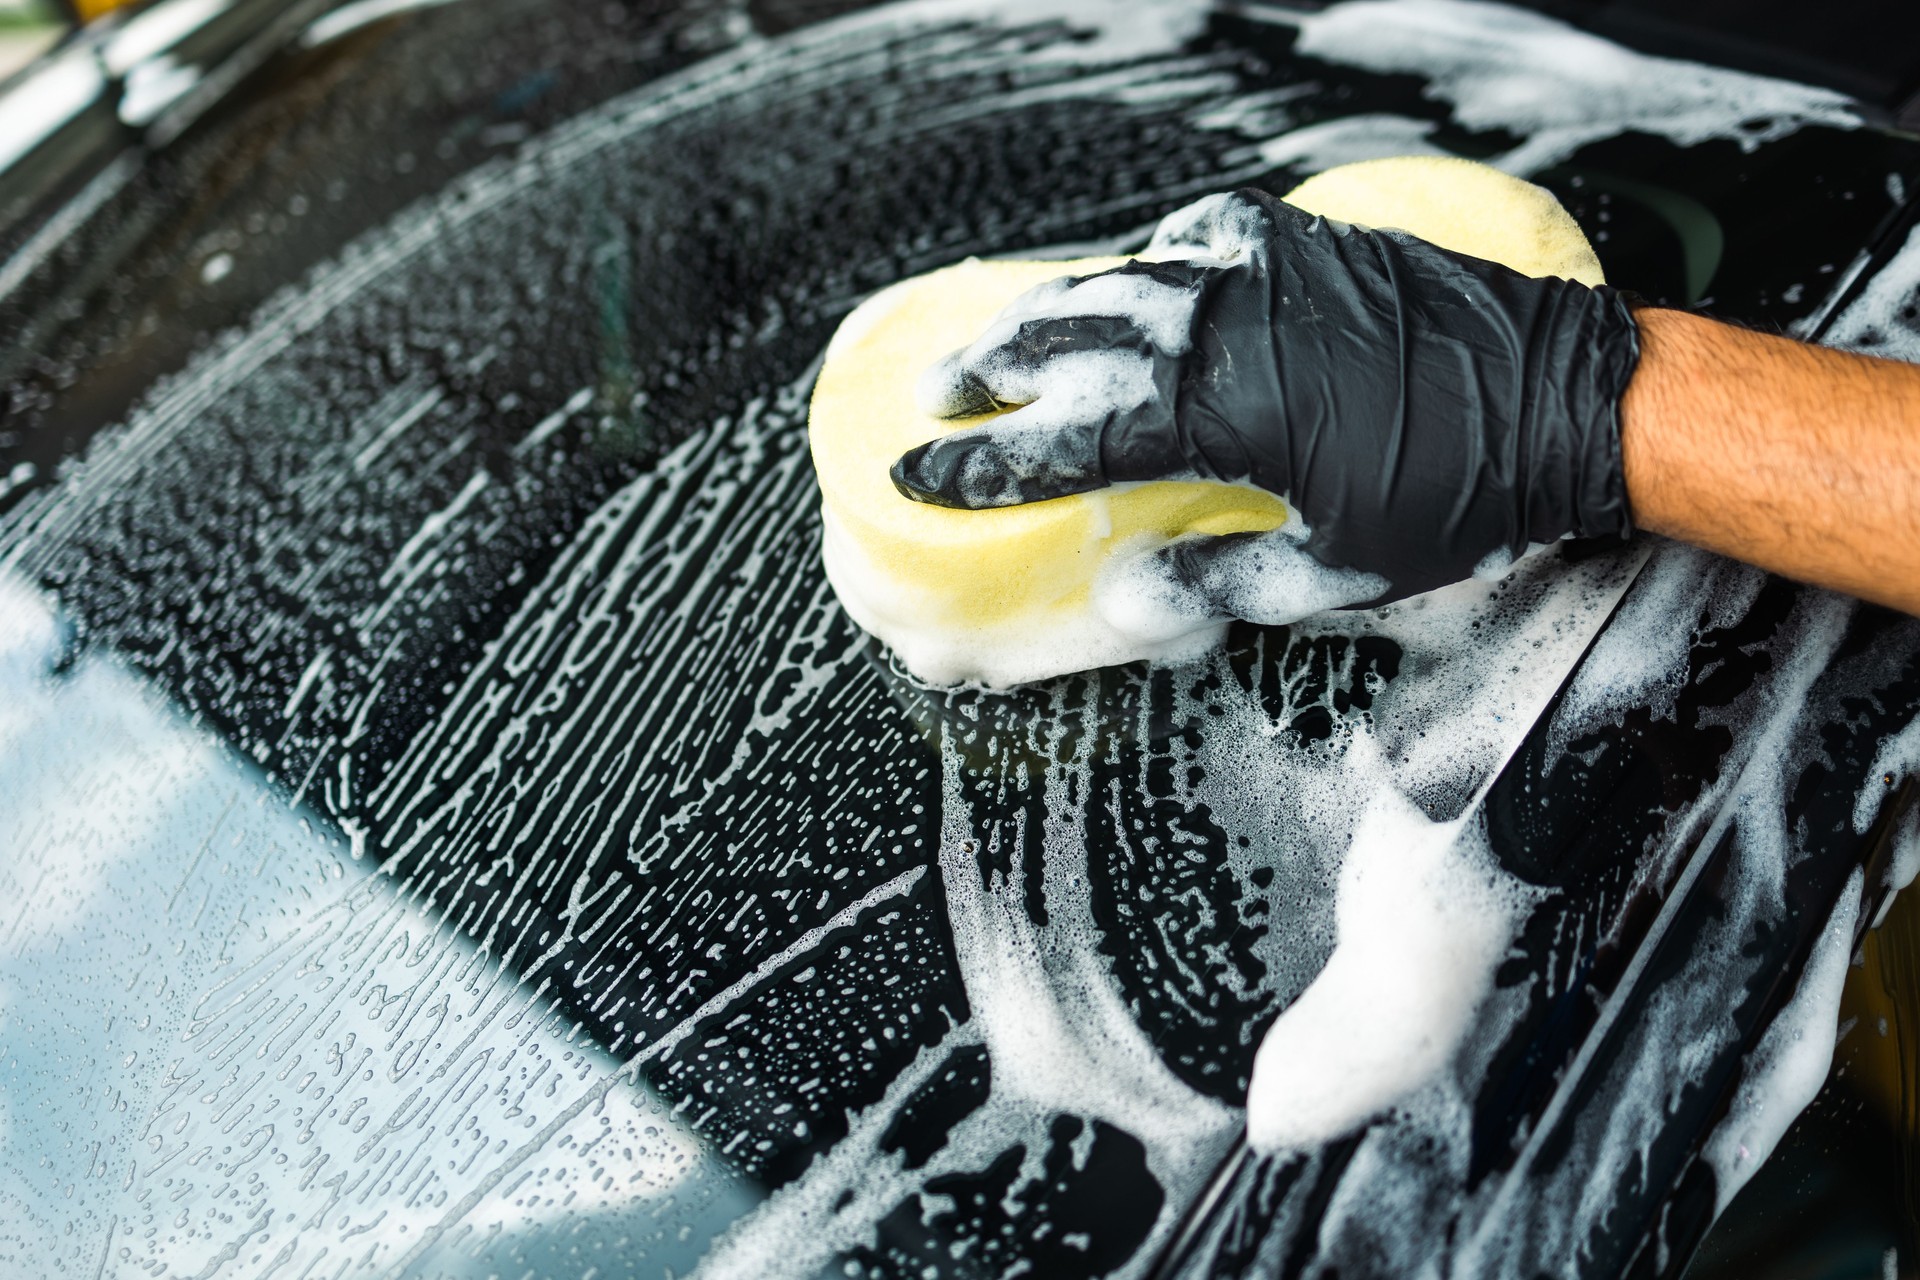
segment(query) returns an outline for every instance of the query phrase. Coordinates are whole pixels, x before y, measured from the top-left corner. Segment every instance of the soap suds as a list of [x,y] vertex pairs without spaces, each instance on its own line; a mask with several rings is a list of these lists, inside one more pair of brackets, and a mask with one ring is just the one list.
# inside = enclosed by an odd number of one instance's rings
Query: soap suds
[[[1173,1077],[1121,1000],[1098,955],[1099,930],[1092,915],[1079,789],[1099,736],[1083,720],[1095,711],[1057,688],[1042,732],[1046,777],[1037,780],[1048,803],[1038,846],[1045,858],[1038,869],[1025,865],[1024,847],[1009,848],[1007,874],[982,877],[982,841],[1012,841],[1018,834],[973,811],[959,784],[968,766],[950,738],[942,745],[944,789],[941,861],[959,966],[976,1024],[995,1064],[994,1091],[1044,1112],[1068,1110],[1129,1127],[1159,1159],[1184,1165],[1231,1133],[1238,1118]],[[1021,888],[1036,870],[1045,889],[1046,921],[1036,923]]]
[[[362,573],[368,585],[437,511],[447,514],[420,540],[390,590],[342,608],[312,586],[339,564],[310,555],[316,531],[291,509],[325,488],[351,486],[352,454],[394,427],[426,390],[403,383],[357,423],[313,424],[286,409],[331,402],[357,366],[354,333],[342,338],[333,315],[372,297],[395,306],[400,293],[448,277],[418,266],[438,246],[473,247],[472,228],[579,170],[643,170],[627,149],[633,138],[703,111],[741,118],[742,84],[842,86],[876,68],[929,82],[970,57],[975,68],[1162,57],[1201,28],[1205,13],[1185,5],[900,5],[722,57],[534,140],[512,163],[490,164],[268,308],[248,331],[215,345],[124,431],[0,523],[0,556],[52,574],[99,548],[142,563],[117,523],[131,497],[196,493],[161,483],[210,439],[238,476],[296,441],[315,441],[311,490],[263,490],[262,510],[288,522],[283,553],[302,577],[276,578],[274,565],[229,546],[222,558],[181,561],[231,576],[194,598],[246,594],[255,576],[285,592],[256,611],[252,667],[211,696],[217,716],[253,704],[286,710],[243,744],[288,773],[288,786],[358,804],[373,849],[394,874],[363,903],[304,933],[275,915],[310,870],[275,872],[312,832],[267,830],[257,842],[217,844],[179,897],[181,920],[210,913],[188,934],[209,943],[258,938],[266,958],[221,986],[190,1049],[205,1066],[177,1095],[206,1161],[157,1128],[174,1179],[162,1204],[146,1162],[92,1180],[85,1148],[51,1137],[42,1149],[70,1163],[76,1200],[29,1162],[17,1163],[68,1222],[125,1171],[137,1197],[124,1221],[108,1205],[84,1219],[96,1232],[114,1222],[122,1268],[192,1272],[265,1246],[260,1214],[277,1206],[247,1195],[295,1184],[309,1174],[342,1194],[325,1219],[300,1232],[299,1248],[404,1252],[428,1230],[447,1273],[529,1269],[510,1244],[516,1221],[556,1223],[569,1264],[608,1239],[623,1243],[612,1266],[637,1268],[630,1240],[738,1222],[711,1268],[764,1275],[769,1262],[838,1264],[843,1253],[880,1242],[890,1213],[921,1223],[950,1203],[922,1189],[939,1175],[972,1176],[1022,1147],[1007,1199],[1042,1188],[1041,1149],[1060,1107],[1079,1107],[1073,1076],[1043,1059],[1057,1037],[1085,1030],[1096,1068],[1167,1102],[1173,1123],[1128,1119],[1153,1138],[1164,1233],[1203,1182],[1211,1143],[1232,1132],[1219,1079],[1174,1057],[1188,1043],[1234,1040],[1308,989],[1334,953],[1338,889],[1348,846],[1375,796],[1402,796],[1437,826],[1455,822],[1556,688],[1633,573],[1632,552],[1543,573],[1529,561],[1435,601],[1251,634],[1219,653],[1151,678],[1109,673],[1089,682],[1138,701],[1095,747],[1060,742],[1052,717],[1080,714],[960,692],[929,693],[873,668],[811,568],[817,529],[798,453],[802,387],[721,421],[686,424],[692,439],[560,533],[558,554],[443,704],[409,684],[392,647],[445,616],[409,613],[420,601],[459,602],[463,538],[513,526],[487,505],[523,476],[452,474],[443,491],[422,500],[403,449],[429,437],[437,451],[451,439],[434,405],[368,458],[366,471],[403,524]],[[672,1017],[752,994],[698,989],[705,961],[650,977],[662,1006],[628,1005],[613,969],[659,953],[712,957],[752,973],[798,945],[829,942],[821,970],[858,940],[882,932],[915,884],[974,920],[964,978],[971,988],[1011,978],[1008,998],[980,1000],[1009,1061],[1009,1080],[909,1171],[879,1142],[916,1087],[984,1041],[966,1021],[908,1056],[871,1103],[855,1109],[842,1158],[831,1145],[758,1211],[726,1197],[747,1192],[725,1170],[763,1138],[676,1097],[666,1118],[626,1075],[585,1084],[604,1057],[593,1036],[620,1037],[626,1049],[661,1036],[717,1059],[749,1045],[727,1010],[694,1027]],[[1477,1034],[1525,1016],[1526,985],[1494,989],[1456,1055],[1457,1073],[1442,1069],[1369,1126],[1320,1229],[1285,1204],[1275,1235],[1313,1229],[1324,1257],[1404,1260],[1409,1275],[1445,1246],[1422,1207],[1453,1219],[1485,1202],[1455,1198],[1470,1142],[1449,1074],[1471,1087],[1489,1049]],[[1487,1220],[1511,1252],[1490,1259],[1484,1273],[1538,1274],[1580,1259],[1586,1233],[1604,1220],[1667,1101],[1658,1085],[1696,1060],[1672,1051],[1682,1033],[1718,1034],[1730,1004],[1719,989],[1677,989],[1636,1043],[1648,1073],[1604,1095],[1563,1174],[1537,1171]],[[1560,711],[1600,724],[1643,691],[1657,711],[1673,699],[1687,640],[1673,618],[1736,619],[1758,583],[1723,574],[1701,591],[1691,560],[1659,551],[1650,569],[1663,609],[1627,603],[1635,628],[1605,633]],[[325,1150],[322,1168],[274,1164],[248,1114],[246,1092],[303,1107],[300,1088],[333,1042],[314,1036],[301,1062],[281,1052],[282,1018],[338,1008],[375,1075],[437,1082],[440,1111],[409,1111],[406,1092],[334,1085],[318,1101],[340,1113],[321,1121],[304,1151]],[[1772,714],[1791,720],[1825,635],[1791,630],[1767,644],[1779,656],[1751,697],[1720,712],[1744,746]],[[372,1189],[375,1158],[430,1144],[425,1130],[469,1100],[454,1168],[420,1174],[429,1209],[395,1210]],[[1044,788],[1019,873],[966,881],[966,857],[1008,821],[988,811]],[[1026,33],[993,46],[955,38],[949,55],[915,62],[927,16],[964,25],[986,11]],[[112,981],[75,990],[74,1010],[124,983],[183,981],[168,953],[115,949]],[[435,709],[382,772],[363,776],[382,712],[425,697]],[[925,244],[894,244],[817,286],[851,299],[889,271],[920,269]],[[57,656],[60,637],[0,597],[0,625],[32,632],[30,644],[0,648],[39,673]],[[902,703],[938,701],[958,722],[935,730],[931,758],[900,745]],[[1774,884],[1785,832],[1753,813],[1753,862],[1736,865],[1736,883]],[[1155,180],[1164,203],[1258,172],[1263,161]],[[648,1204],[686,1168],[680,1157],[696,1145],[707,1207],[681,1199],[649,1217]],[[536,959],[535,978],[600,1020],[594,1032],[502,976]],[[300,633],[286,601],[338,627],[292,662],[271,635]],[[102,1239],[49,1229],[47,1247],[73,1272],[97,1266]],[[1103,83],[1104,100],[1123,105],[1152,95],[1163,62]],[[556,420],[528,465],[600,445]],[[874,870],[889,842],[939,869],[939,878]],[[554,940],[526,933],[510,913],[552,901]],[[1262,103],[1222,130],[1281,128],[1284,101]],[[824,724],[862,747],[857,767],[802,728]],[[1091,37],[1037,39],[1028,23],[1054,13]],[[161,637],[182,663],[203,660],[191,624]],[[1068,237],[1090,216],[1077,204],[1033,234]],[[316,882],[366,867],[335,844]],[[803,1080],[769,1074],[755,1090],[804,1097]],[[1111,1084],[1087,1085],[1089,1110],[1121,1109]],[[194,820],[211,826],[226,795],[213,790],[196,801]],[[425,905],[454,886],[459,919],[440,919]],[[1041,927],[1029,912],[1035,877],[1056,922]],[[1736,973],[1743,936],[1708,939]],[[1764,892],[1740,903],[1744,928],[1772,909]],[[319,742],[310,755],[282,754],[277,735]],[[371,540],[368,526],[333,542],[341,555]],[[73,1058],[49,1070],[56,1087],[74,1088]],[[974,786],[949,830],[945,797]],[[95,617],[94,644],[113,644],[113,619]],[[1153,1251],[1144,1247],[1117,1268],[1138,1276]],[[1128,896],[1100,902],[1091,888],[1123,882]],[[235,908],[217,890],[239,887],[258,905]],[[915,852],[923,802],[934,848]],[[1152,962],[1152,979],[1122,978],[1120,966]],[[1315,144],[1367,147],[1367,130]],[[275,688],[263,673],[297,673],[298,688]],[[354,618],[383,618],[380,635],[359,635]],[[990,705],[1030,707],[987,726]],[[1138,772],[1116,777],[1114,759],[1133,752]],[[875,113],[916,128],[925,112]],[[887,988],[867,983],[853,1004],[863,1008]],[[741,511],[780,514],[742,531]],[[849,1042],[863,1071],[880,1051]],[[460,1035],[430,1034],[439,1009]],[[1710,814],[1727,794],[1713,789],[1696,808]],[[1554,67],[1533,88],[1557,93]],[[360,445],[328,452],[352,428]],[[1530,119],[1531,101],[1516,101],[1510,115]],[[1247,914],[1220,920],[1224,898]],[[539,507],[511,513],[532,525]]]
[[[1660,886],[1661,912],[1637,939],[1630,960],[1516,1157],[1512,1172],[1474,1210],[1477,1229],[1458,1244],[1454,1261],[1465,1272],[1508,1275],[1528,1259],[1565,1259],[1567,1265],[1553,1274],[1572,1275],[1584,1241],[1615,1204],[1618,1186],[1644,1168],[1650,1150],[1669,1132],[1675,1111],[1717,1061],[1738,1048],[1744,1030],[1733,1014],[1747,998],[1754,939],[1772,934],[1785,909],[1783,889],[1798,848],[1784,821],[1783,800],[1807,753],[1819,750],[1802,737],[1809,693],[1830,663],[1855,607],[1850,601],[1810,591],[1799,598],[1769,649],[1784,659],[1741,700],[1739,762],[1675,815],[1657,848],[1642,851],[1633,864],[1636,880]],[[1704,920],[1694,914],[1683,971],[1662,975],[1649,970],[1668,932],[1700,893],[1716,904]],[[1574,1164],[1543,1153],[1543,1146],[1570,1134],[1586,1157]],[[1684,571],[1684,562],[1656,560],[1646,573]]]
[[1920,362],[1920,288],[1920,226],[1913,227],[1903,244],[1832,321],[1820,340],[1826,345],[1894,359]]
[[1729,1112],[1704,1145],[1702,1156],[1716,1170],[1716,1215],[1723,1211],[1777,1145],[1795,1119],[1812,1102],[1827,1079],[1835,1047],[1840,1007],[1861,904],[1862,871],[1856,869],[1816,942],[1790,1001],[1781,1009],[1745,1063]]
[[1182,556],[1192,539],[1162,545],[1151,539],[1117,550],[1095,583],[1094,606],[1100,617],[1159,661],[1166,661],[1224,617],[1277,626],[1381,596],[1389,584],[1380,575],[1324,565],[1302,548],[1307,526],[1295,518],[1277,538],[1248,537],[1212,551],[1197,572]]
[[[1151,361],[1131,352],[1115,349],[1064,352],[1038,365],[997,351],[934,365],[921,385],[923,399],[944,416],[1014,405],[1021,406],[975,430],[988,431],[1005,446],[1010,469],[1021,480],[1046,475],[1059,464],[1058,444],[1049,449],[1050,433],[1087,427],[1108,417],[1135,413],[1154,401],[1158,393]],[[1022,491],[971,478],[964,467],[957,494],[971,507],[1005,505]],[[991,397],[985,404],[973,398],[981,388]]]
[[1850,99],[1834,91],[1635,52],[1547,16],[1480,0],[1356,0],[1315,13],[1268,9],[1277,21],[1299,27],[1298,54],[1380,72],[1414,74],[1428,78],[1427,95],[1450,105],[1454,121],[1466,130],[1520,133],[1526,140],[1491,163],[1516,174],[1533,173],[1561,161],[1590,143],[1631,131],[1668,139],[1680,147],[1730,137],[1750,152],[1810,124],[1853,129],[1861,121]]
[[1317,173],[1347,163],[1412,155],[1444,157],[1452,154],[1430,141],[1435,122],[1385,114],[1367,114],[1336,118],[1283,132],[1258,145],[1258,154],[1265,163],[1307,173]]
[[[1391,628],[1400,646],[1402,681],[1378,688],[1371,717],[1342,716],[1323,750],[1302,750],[1290,734],[1275,733],[1271,705],[1220,680],[1234,659],[1216,651],[1174,674],[1175,686],[1195,689],[1140,720],[1141,749],[1157,754],[1152,722],[1213,718],[1179,798],[1186,814],[1209,813],[1248,841],[1233,874],[1280,871],[1268,898],[1274,917],[1259,946],[1274,988],[1292,1002],[1261,1049],[1253,1097],[1261,1142],[1305,1141],[1339,1132],[1418,1092],[1449,1064],[1502,954],[1522,893],[1457,836],[1475,794],[1492,779],[1631,579],[1640,557],[1623,553],[1566,566],[1531,557],[1498,585],[1469,582],[1409,609],[1417,624],[1397,624],[1391,614],[1323,617],[1314,627],[1342,648]],[[1128,1127],[1147,1144],[1150,1166],[1169,1173],[1198,1159],[1218,1141],[1217,1110],[1165,1073],[1117,992],[1088,903],[1089,824],[1119,817],[1147,780],[1123,779],[1103,798],[1096,784],[1101,729],[1076,681],[1040,693],[1048,710],[1023,734],[1008,735],[993,695],[926,689],[917,696],[949,706],[943,740],[943,871],[957,954],[984,1042],[993,1049],[995,1097],[1027,1107],[1119,1118],[1131,1099],[1158,1099]],[[1045,801],[1037,843],[975,809],[964,793],[994,780]],[[1048,922],[1036,926],[1029,896],[1037,853]],[[1180,838],[1177,821],[1124,836],[1152,844]],[[981,877],[989,855],[1009,859],[1004,876]],[[1410,985],[1355,993],[1390,976]],[[1433,896],[1404,894],[1412,878]]]
[[1516,883],[1492,866],[1462,819],[1437,824],[1391,791],[1373,799],[1355,830],[1336,889],[1338,942],[1313,983],[1280,1015],[1261,1044],[1247,1101],[1248,1142],[1262,1151],[1312,1147],[1338,1138],[1405,1100],[1451,1064],[1510,944],[1522,896]]
[[1636,587],[1598,638],[1582,666],[1581,675],[1566,691],[1549,731],[1548,747],[1555,755],[1568,751],[1573,741],[1618,720],[1637,707],[1656,719],[1668,716],[1685,677],[1687,653],[1703,634],[1733,625],[1751,608],[1767,577],[1761,571],[1680,543],[1649,538],[1649,564]]
[[[1024,406],[988,425],[995,435],[1059,428],[1133,410],[1156,399],[1153,356],[1176,358],[1189,349],[1198,289],[1134,271],[1103,273],[1076,281],[1064,276],[1033,288],[1011,302],[970,345],[935,362],[921,376],[915,391],[922,411],[936,417],[962,416],[1014,405]],[[1059,352],[1050,344],[1037,348],[1018,340],[1025,326],[1048,321],[1076,322],[1087,317],[1119,319],[1151,344],[1151,353],[1120,347]],[[971,505],[989,505],[996,494],[962,491]]]
[[[1820,339],[1824,344],[1880,357],[1920,362],[1920,227],[1913,228],[1898,249],[1830,321]],[[1864,835],[1871,829],[1885,805],[1901,786],[1912,784],[1916,769],[1920,769],[1920,728],[1911,723],[1883,742],[1862,784],[1851,816],[1854,832]],[[1894,895],[1909,888],[1920,873],[1920,805],[1911,805],[1889,835],[1892,846],[1887,885],[1892,891],[1880,905],[1880,917],[1871,922],[1876,928],[1893,905]],[[1833,292],[1840,297],[1864,263],[1857,259]],[[1804,328],[1812,332],[1826,316],[1817,311]]]
[[[1863,835],[1867,833],[1891,789],[1911,779],[1920,767],[1920,721],[1907,726],[1883,742],[1867,774],[1866,783],[1857,799],[1852,818],[1855,833]],[[1900,880],[1903,888],[1907,880]]]
[[903,601],[895,579],[873,567],[858,544],[839,529],[831,513],[823,512],[820,559],[835,596],[851,618],[865,631],[883,640],[918,678],[937,685],[976,684],[991,688],[1010,688],[1068,670],[1116,665],[1147,656],[1158,662],[1187,661],[1217,646],[1230,624],[1223,618],[1173,617],[1169,629],[1153,629],[1162,619],[1150,616],[1137,621],[1147,630],[1131,630],[1134,619],[1124,611],[1112,621],[1097,609],[1084,610],[1071,620],[1042,628],[1020,622],[982,627],[927,626],[911,603]]

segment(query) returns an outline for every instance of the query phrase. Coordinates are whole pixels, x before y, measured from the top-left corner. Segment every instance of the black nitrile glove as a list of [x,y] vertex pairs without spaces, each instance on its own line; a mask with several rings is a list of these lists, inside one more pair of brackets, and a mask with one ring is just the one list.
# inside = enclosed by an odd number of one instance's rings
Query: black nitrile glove
[[956,508],[996,507],[1079,493],[1118,482],[1189,478],[1250,483],[1283,496],[1306,524],[1269,534],[1183,539],[1157,554],[1161,591],[1183,595],[1180,608],[1280,623],[1330,605],[1387,602],[1509,564],[1533,543],[1630,532],[1619,445],[1618,405],[1638,360],[1637,328],[1621,295],[1456,254],[1403,233],[1372,231],[1314,217],[1272,196],[1252,190],[1207,198],[1163,220],[1150,251],[1162,259],[1042,286],[1015,302],[980,341],[929,369],[920,391],[927,410],[951,418],[1018,404],[1020,411],[910,450],[891,470],[907,497]]

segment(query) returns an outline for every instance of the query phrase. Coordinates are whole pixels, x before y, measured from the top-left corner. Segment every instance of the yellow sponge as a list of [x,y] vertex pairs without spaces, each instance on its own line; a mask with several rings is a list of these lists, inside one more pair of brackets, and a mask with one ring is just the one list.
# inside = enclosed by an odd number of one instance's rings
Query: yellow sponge
[[[1114,553],[1136,554],[1186,534],[1270,530],[1290,517],[1280,499],[1251,487],[1200,482],[1156,482],[990,511],[966,512],[913,503],[894,490],[888,468],[902,452],[936,435],[985,420],[934,420],[916,406],[915,383],[930,363],[977,338],[1006,304],[1032,286],[1065,274],[1086,275],[1122,264],[1123,257],[1072,261],[969,261],[894,285],[865,302],[845,320],[827,350],[810,411],[811,449],[821,489],[826,530],[823,554],[830,581],[853,620],[894,648],[911,672],[936,683],[974,682],[1001,687],[1074,670],[1201,649],[1217,640],[1218,626],[1196,633],[1182,646],[1123,634],[1094,608],[1095,578]],[[1407,157],[1344,166],[1308,180],[1286,198],[1310,212],[1373,227],[1402,229],[1457,251],[1501,261],[1517,270],[1600,283],[1600,267],[1582,233],[1550,193],[1482,165],[1454,159]]]
[[1570,279],[1593,287],[1605,283],[1602,268],[1579,225],[1549,191],[1477,162],[1451,157],[1397,157],[1343,165],[1309,178],[1284,198],[1299,208],[1331,219],[1381,229],[1400,229],[1452,251],[1497,262],[1531,276]]

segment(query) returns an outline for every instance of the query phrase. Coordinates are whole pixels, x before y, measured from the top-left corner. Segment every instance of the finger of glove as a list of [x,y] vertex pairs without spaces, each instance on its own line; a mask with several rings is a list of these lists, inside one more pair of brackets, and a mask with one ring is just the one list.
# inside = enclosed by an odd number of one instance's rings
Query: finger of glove
[[1185,263],[1161,263],[1131,259],[1116,267],[1090,275],[1058,277],[1028,290],[996,314],[994,326],[1045,317],[1069,318],[1103,316],[1130,318],[1160,346],[1168,350],[1183,349],[1190,336],[1190,318],[1200,279],[1199,273]]
[[997,371],[1004,362],[996,357],[998,352],[1019,343],[1022,323],[1041,317],[1052,300],[1067,292],[1080,277],[1060,276],[1030,288],[1000,310],[977,340],[942,357],[924,371],[916,384],[916,399],[924,412],[937,417],[973,416],[1025,402],[1013,396],[1014,387],[1003,384],[998,395],[984,372]]
[[[1146,361],[1127,360],[1121,368],[1110,367],[1087,378],[1106,380],[1089,394],[1050,396],[992,422],[935,439],[905,453],[890,469],[896,489],[912,500],[955,508],[978,509],[1010,506],[1091,491],[1115,482],[1192,475],[1168,415],[1160,405]],[[1076,363],[1120,364],[1110,353],[1089,353]]]
[[972,510],[1001,507],[1089,491],[1106,485],[1097,433],[1080,426],[1055,429],[1022,420],[1040,415],[1039,404],[1014,412],[990,424],[945,435],[906,452],[889,470],[896,489],[911,500],[940,506]]
[[1308,553],[1294,529],[1185,538],[1138,558],[1101,580],[1095,604],[1115,627],[1149,638],[1184,635],[1211,620],[1233,618],[1264,625],[1282,625],[1328,610],[1381,602],[1392,595],[1389,582],[1380,575],[1325,565]]
[[940,359],[923,374],[915,390],[921,410],[935,417],[949,418],[973,416],[1039,400],[1062,375],[1054,365],[1065,358],[1084,353],[1113,353],[1136,359],[1145,357],[1149,346],[1147,338],[1127,316],[1072,316],[1032,318],[996,326],[974,344]]
[[1038,286],[1007,307],[977,342],[936,362],[921,378],[915,391],[922,410],[938,418],[971,416],[1037,400],[1046,391],[1044,369],[1049,361],[1077,352],[1115,350],[1177,358],[1189,349],[1200,284],[1199,274],[1182,264],[1129,263],[1110,271],[1086,277],[1064,277]]

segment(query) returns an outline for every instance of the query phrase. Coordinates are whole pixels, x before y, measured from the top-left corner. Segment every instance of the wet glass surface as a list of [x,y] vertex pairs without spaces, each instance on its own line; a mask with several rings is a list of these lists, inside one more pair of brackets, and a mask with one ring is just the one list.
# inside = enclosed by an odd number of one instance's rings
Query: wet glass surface
[[[6,1147],[0,1256],[32,1270],[309,1275],[1145,1274],[1162,1255],[1197,1273],[1395,1265],[1438,1248],[1491,1271],[1677,1269],[1712,1214],[1716,1173],[1696,1157],[1798,966],[1895,816],[1855,801],[1917,697],[1911,625],[1671,547],[1569,548],[1435,606],[1236,635],[1226,654],[1186,669],[1112,671],[1002,698],[916,687],[844,619],[821,578],[803,418],[813,364],[838,318],[872,288],[968,254],[1138,239],[1158,215],[1199,193],[1248,181],[1280,191],[1325,164],[1414,144],[1499,159],[1538,134],[1461,119],[1426,78],[1300,54],[1289,22],[1146,5],[1087,11],[906,6],[819,26],[820,7],[565,7],[468,0],[290,50],[232,102],[123,178],[61,243],[26,246],[4,367],[0,773],[10,961],[0,1002]],[[1444,1087],[1320,1149],[1238,1164],[1211,1212],[1195,1212],[1236,1143],[1256,1047],[1329,959],[1342,860],[1382,795],[1514,885],[1511,951]],[[1643,125],[1524,154],[1587,228],[1616,283],[1763,325],[1817,327],[1855,259],[1891,233],[1920,163],[1910,141],[1826,123],[1744,125],[1736,102],[1725,135],[1681,143]]]

